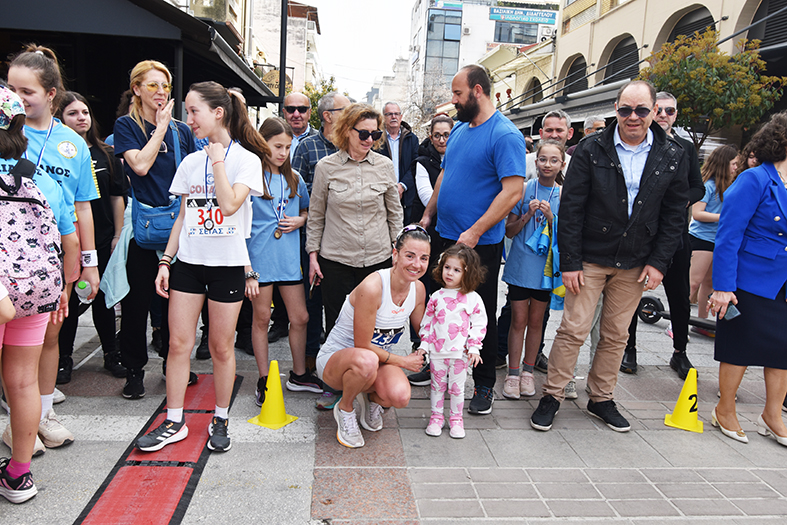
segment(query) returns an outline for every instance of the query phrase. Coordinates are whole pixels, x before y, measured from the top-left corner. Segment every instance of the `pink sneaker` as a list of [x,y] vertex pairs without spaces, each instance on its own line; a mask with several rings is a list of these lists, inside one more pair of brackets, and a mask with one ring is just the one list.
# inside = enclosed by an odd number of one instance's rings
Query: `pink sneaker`
[[461,439],[465,437],[465,431],[463,425],[463,419],[461,415],[459,416],[453,416],[449,418],[450,433],[449,431],[450,437],[457,439]]
[[442,428],[444,424],[444,416],[440,414],[432,413],[429,423],[424,432],[429,436],[438,437],[442,434]]
[[528,372],[522,372],[519,379],[520,381],[519,386],[521,395],[528,396],[526,397],[534,396],[536,392],[535,387],[534,377],[532,373]]

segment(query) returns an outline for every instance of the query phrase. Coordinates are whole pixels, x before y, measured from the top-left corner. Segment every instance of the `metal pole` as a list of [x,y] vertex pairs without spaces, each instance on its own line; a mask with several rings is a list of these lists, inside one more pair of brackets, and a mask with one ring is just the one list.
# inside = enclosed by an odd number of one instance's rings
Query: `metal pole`
[[280,52],[279,84],[278,93],[279,113],[281,114],[283,110],[286,82],[286,59],[287,37],[288,4],[288,0],[281,0],[281,29]]
[[176,118],[183,120],[183,102],[184,98],[183,87],[183,78],[184,74],[183,59],[183,46],[182,41],[177,41],[175,45],[175,55],[174,96],[175,105],[174,106],[174,114]]

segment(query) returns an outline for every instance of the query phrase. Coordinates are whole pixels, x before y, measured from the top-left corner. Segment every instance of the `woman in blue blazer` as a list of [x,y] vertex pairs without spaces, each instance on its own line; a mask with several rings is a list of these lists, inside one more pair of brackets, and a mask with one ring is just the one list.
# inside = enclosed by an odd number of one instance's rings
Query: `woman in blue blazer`
[[[749,442],[738,422],[735,407],[736,393],[747,366],[763,366],[766,388],[766,405],[757,422],[759,435],[773,435],[779,444],[787,446],[787,430],[781,416],[782,403],[787,393],[787,304],[784,285],[787,281],[787,113],[778,113],[751,139],[750,148],[763,164],[742,172],[725,194],[716,240],[713,262],[713,279],[714,291],[708,302],[709,309],[719,317],[715,345],[715,358],[719,363],[720,401],[711,414],[712,425],[720,427],[724,434],[738,441]],[[740,316],[727,306],[730,302],[736,306]]]

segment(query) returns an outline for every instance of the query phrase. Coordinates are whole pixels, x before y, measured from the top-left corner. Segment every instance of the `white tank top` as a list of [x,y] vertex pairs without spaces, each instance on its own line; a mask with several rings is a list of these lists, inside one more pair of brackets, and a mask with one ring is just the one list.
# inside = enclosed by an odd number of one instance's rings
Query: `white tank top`
[[[371,343],[383,349],[387,350],[399,341],[409,321],[409,318],[415,307],[416,301],[416,282],[411,283],[408,295],[401,306],[396,305],[391,298],[390,273],[391,269],[377,270],[382,282],[382,292],[381,304],[377,311],[374,332]],[[348,297],[346,297],[336,323],[320,350],[320,354],[330,354],[342,349],[355,346],[353,328],[354,308]]]

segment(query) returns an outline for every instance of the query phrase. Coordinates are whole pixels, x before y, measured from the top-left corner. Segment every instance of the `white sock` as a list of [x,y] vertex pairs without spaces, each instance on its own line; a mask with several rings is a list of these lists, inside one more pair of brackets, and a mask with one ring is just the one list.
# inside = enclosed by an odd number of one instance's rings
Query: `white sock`
[[215,406],[215,410],[214,412],[215,416],[224,419],[228,419],[228,412],[229,408],[228,407],[222,408],[218,406]]
[[41,403],[42,407],[41,414],[41,420],[46,416],[50,409],[52,409],[53,405],[54,391],[52,394],[46,395],[41,395]]
[[176,423],[182,422],[183,418],[183,408],[167,408],[167,419]]

